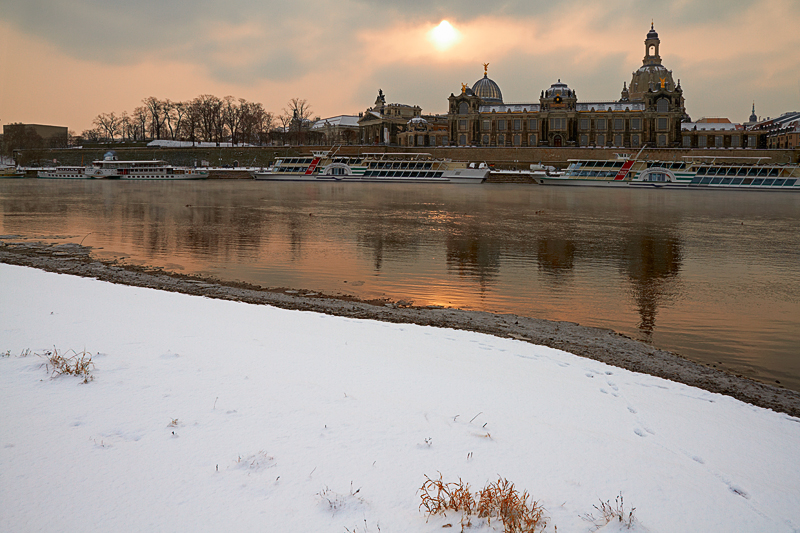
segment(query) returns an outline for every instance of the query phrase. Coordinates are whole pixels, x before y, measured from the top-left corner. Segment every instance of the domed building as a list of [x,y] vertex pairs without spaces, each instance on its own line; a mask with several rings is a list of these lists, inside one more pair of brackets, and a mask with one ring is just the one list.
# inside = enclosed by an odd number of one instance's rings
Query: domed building
[[502,93],[498,84],[488,77],[488,63],[484,65],[485,70],[484,77],[475,83],[472,88],[472,93],[476,96],[482,99],[484,103],[503,104]]
[[451,143],[462,146],[506,146],[511,147],[558,146],[639,148],[645,145],[655,147],[673,147],[681,145],[681,122],[690,120],[685,110],[683,93],[679,81],[675,83],[672,72],[662,65],[659,36],[652,23],[645,39],[645,54],[642,65],[632,76],[630,84],[624,83],[619,100],[579,102],[575,91],[560,80],[541,92],[538,102],[508,104],[504,102],[499,85],[488,77],[488,63],[484,65],[484,76],[471,87],[462,84],[461,94],[450,94],[448,115]]

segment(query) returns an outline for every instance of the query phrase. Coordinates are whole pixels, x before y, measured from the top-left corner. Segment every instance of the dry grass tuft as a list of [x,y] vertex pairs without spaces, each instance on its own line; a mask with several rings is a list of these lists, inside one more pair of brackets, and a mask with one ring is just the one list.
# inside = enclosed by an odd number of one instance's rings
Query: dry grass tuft
[[624,502],[621,492],[615,499],[615,504],[613,507],[608,500],[606,502],[600,501],[600,508],[596,505],[592,506],[602,515],[596,518],[593,514],[588,514],[582,517],[585,520],[594,523],[597,528],[601,527],[613,521],[620,521],[622,525],[628,529],[632,527],[635,521],[634,513],[636,508],[632,508],[626,515],[624,508]]
[[427,477],[420,490],[422,502],[420,506],[429,515],[440,514],[446,517],[446,511],[451,510],[462,513],[461,525],[463,529],[471,525],[470,516],[475,513],[490,524],[492,520],[500,520],[506,533],[532,533],[544,529],[547,524],[543,508],[531,498],[527,491],[520,493],[515,489],[514,484],[503,478],[489,484],[473,496],[468,487],[459,477],[458,482],[444,483],[440,472],[438,480]]
[[84,378],[82,383],[87,383],[95,378],[91,373],[95,368],[91,354],[85,351],[77,353],[72,350],[60,355],[55,347],[52,351],[48,350],[41,354],[36,354],[46,360],[45,365],[47,370],[51,373],[51,377],[63,375],[70,375]]

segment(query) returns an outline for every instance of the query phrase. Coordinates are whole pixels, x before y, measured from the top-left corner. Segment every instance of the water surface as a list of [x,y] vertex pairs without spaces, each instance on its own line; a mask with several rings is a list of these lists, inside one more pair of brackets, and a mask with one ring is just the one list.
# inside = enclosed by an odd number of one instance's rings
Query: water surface
[[159,182],[0,180],[0,233],[53,242],[79,242],[94,247],[96,256],[270,287],[285,287],[359,296],[518,314],[609,328],[695,360],[800,391],[800,195],[780,192],[621,190],[515,185],[288,183],[241,181]]

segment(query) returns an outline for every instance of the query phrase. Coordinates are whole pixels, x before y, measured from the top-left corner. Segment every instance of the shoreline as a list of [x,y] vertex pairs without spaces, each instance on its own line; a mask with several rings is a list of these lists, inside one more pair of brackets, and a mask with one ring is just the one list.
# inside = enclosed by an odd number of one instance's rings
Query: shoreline
[[157,268],[150,268],[97,260],[91,256],[91,248],[73,244],[50,245],[42,243],[14,241],[18,236],[0,236],[0,262],[58,273],[94,278],[113,283],[276,307],[289,310],[311,311],[336,316],[466,330],[543,345],[625,369],[658,377],[732,397],[754,405],[800,418],[800,392],[773,386],[691,361],[675,353],[660,349],[607,329],[584,326],[575,323],[551,321],[523,316],[446,308],[405,306],[402,302],[379,300],[368,301],[344,296],[334,297],[309,291],[262,287],[170,272]]

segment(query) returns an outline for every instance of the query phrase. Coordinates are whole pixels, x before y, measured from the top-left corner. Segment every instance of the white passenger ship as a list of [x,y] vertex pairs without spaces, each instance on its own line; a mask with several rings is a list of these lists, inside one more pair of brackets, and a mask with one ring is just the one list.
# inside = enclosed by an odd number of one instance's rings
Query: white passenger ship
[[140,161],[129,161],[119,160],[114,152],[107,152],[102,160],[94,161],[86,171],[86,176],[90,178],[109,178],[127,180],[188,180],[207,179],[208,171],[204,169],[198,169],[187,167],[175,167],[162,160]]
[[800,167],[796,165],[771,164],[763,162],[765,158],[720,157],[684,157],[682,161],[647,161],[624,155],[619,155],[615,160],[569,160],[569,164],[563,176],[543,176],[539,177],[541,184],[556,185],[613,187],[678,188],[697,190],[704,189],[765,190],[776,191],[800,191]]
[[273,167],[267,170],[254,172],[254,179],[280,181],[326,181],[363,182],[450,183],[482,183],[490,173],[488,167],[442,159],[438,159],[427,153],[368,153],[357,156],[340,156],[330,151],[314,151],[311,156],[280,158],[276,161]]
[[87,174],[87,167],[81,166],[60,166],[56,167],[50,167],[44,168],[38,171],[37,176],[39,178],[52,179],[86,179],[90,177]]

